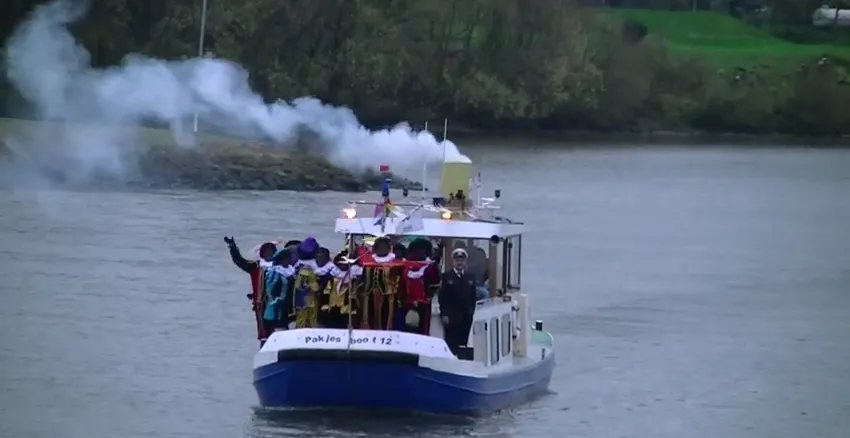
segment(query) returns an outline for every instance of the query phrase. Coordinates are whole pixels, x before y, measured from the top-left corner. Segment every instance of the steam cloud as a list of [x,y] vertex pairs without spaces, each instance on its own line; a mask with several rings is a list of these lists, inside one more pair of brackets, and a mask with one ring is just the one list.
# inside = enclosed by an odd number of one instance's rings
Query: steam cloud
[[[157,122],[168,126],[178,144],[188,146],[196,143],[191,128],[191,117],[197,113],[203,122],[231,135],[248,138],[263,138],[286,144],[293,144],[307,131],[321,144],[321,151],[333,163],[356,171],[384,163],[407,169],[443,159],[444,145],[427,132],[415,132],[405,123],[388,130],[370,131],[363,127],[349,108],[328,106],[312,97],[299,98],[289,103],[282,101],[269,105],[249,88],[247,71],[234,63],[219,59],[199,58],[182,61],[165,61],[137,55],[128,55],[120,66],[103,69],[91,68],[90,55],[71,35],[66,27],[86,15],[87,7],[64,0],[59,0],[37,8],[12,36],[7,45],[7,73],[10,81],[26,100],[34,105],[39,117],[53,120],[82,122],[86,128],[66,130],[62,138],[39,138],[71,157],[76,172],[84,174],[98,168],[120,174],[127,170],[126,151],[138,142],[138,129],[128,128],[144,122]],[[446,158],[466,160],[453,143],[445,142]],[[28,147],[21,140],[6,138],[12,149]]]

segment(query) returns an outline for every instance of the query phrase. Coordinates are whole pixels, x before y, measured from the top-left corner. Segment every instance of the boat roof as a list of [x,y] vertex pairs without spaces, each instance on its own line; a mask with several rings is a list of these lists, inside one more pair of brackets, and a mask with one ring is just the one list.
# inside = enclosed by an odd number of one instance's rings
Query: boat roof
[[406,235],[438,238],[442,237],[472,239],[489,239],[494,235],[504,238],[523,234],[526,230],[524,224],[510,223],[495,223],[475,221],[450,220],[425,218],[421,219],[422,228],[407,226],[411,222],[396,218],[389,218],[384,224],[383,229],[377,218],[371,217],[360,217],[351,219],[341,218],[336,220],[335,232],[347,234],[381,236],[388,235]]
[[[383,220],[372,211],[361,216],[365,209],[356,207],[368,207],[373,210],[382,203],[354,201],[344,210],[353,210],[356,217],[344,217],[336,219],[335,233],[375,236],[393,235],[400,236],[416,236],[438,238],[489,239],[495,236],[504,238],[521,235],[527,231],[525,225],[493,214],[493,210],[498,207],[492,205],[492,199],[486,199],[487,202],[461,210],[424,203],[392,204],[392,213]],[[451,219],[441,218],[445,214],[451,214]]]

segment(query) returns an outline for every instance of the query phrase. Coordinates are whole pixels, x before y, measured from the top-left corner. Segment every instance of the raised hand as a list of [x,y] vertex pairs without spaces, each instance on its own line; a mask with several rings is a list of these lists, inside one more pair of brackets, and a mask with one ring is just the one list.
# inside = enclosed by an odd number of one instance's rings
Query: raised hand
[[232,237],[227,237],[225,236],[223,240],[224,240],[228,247],[232,247],[236,245],[235,239]]

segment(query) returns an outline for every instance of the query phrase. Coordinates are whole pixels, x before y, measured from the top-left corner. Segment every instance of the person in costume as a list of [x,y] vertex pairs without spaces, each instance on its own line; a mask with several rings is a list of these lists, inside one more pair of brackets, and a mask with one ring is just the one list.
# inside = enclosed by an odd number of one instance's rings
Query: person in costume
[[439,287],[440,279],[439,267],[429,256],[433,251],[433,247],[429,240],[419,238],[411,242],[408,247],[408,259],[405,264],[403,279],[403,297],[404,331],[428,335],[430,331],[431,305],[431,299]]
[[223,237],[228,249],[232,260],[235,265],[250,276],[251,286],[251,293],[245,295],[251,300],[257,328],[257,338],[262,344],[269,334],[263,322],[264,303],[265,299],[264,290],[263,270],[268,267],[272,266],[272,259],[277,249],[273,243],[267,242],[261,245],[259,253],[261,259],[255,260],[246,260],[242,255],[233,237]]
[[406,322],[405,289],[405,282],[403,280],[406,264],[406,260],[408,253],[408,247],[397,238],[390,240],[395,242],[392,248],[392,252],[395,256],[394,263],[399,264],[399,268],[402,272],[396,295],[395,306],[393,313],[393,319],[391,325],[395,329],[400,330],[406,326]]
[[298,260],[296,248],[301,244],[301,240],[291,240],[284,243],[284,247],[291,249],[290,254],[291,258],[290,259],[291,264],[294,265]]
[[249,274],[258,267],[268,267],[272,266],[272,259],[277,249],[275,244],[271,242],[266,242],[261,245],[259,251],[260,258],[257,260],[248,260],[243,257],[233,237],[224,237],[224,241],[227,246],[233,263],[241,270]]
[[395,260],[402,260],[408,257],[407,256],[408,249],[404,244],[400,243],[396,243],[393,247],[392,251],[395,256]]
[[318,271],[325,272],[321,275],[317,275],[318,289],[316,299],[316,305],[320,312],[318,314],[318,321],[320,325],[324,326],[321,310],[327,304],[326,299],[326,292],[331,282],[336,267],[330,257],[330,249],[323,247],[319,247],[316,253],[315,260]]
[[361,299],[360,303],[361,311],[361,328],[379,330],[389,330],[393,328],[393,324],[399,283],[403,265],[395,263],[395,254],[391,253],[392,246],[389,239],[385,237],[376,238],[371,251],[363,254],[358,258],[359,263],[363,270],[360,285]]
[[320,314],[322,323],[326,327],[343,329],[349,326],[349,316],[356,317],[357,312],[355,294],[351,294],[350,289],[357,284],[355,280],[362,272],[359,266],[349,264],[346,260],[348,252],[344,249],[333,259],[334,267],[331,271],[330,281],[324,291],[324,299]]
[[[289,284],[294,274],[294,270],[290,262],[290,249],[282,248],[275,252],[272,262],[272,267],[263,270],[264,289],[264,301],[263,322],[266,333],[270,335],[276,330],[286,329],[288,324],[288,317],[290,310],[288,304],[292,301],[287,299],[290,288]],[[261,339],[261,346],[266,340]]]
[[309,237],[299,244],[297,248],[298,260],[295,264],[295,274],[292,297],[292,315],[295,320],[295,328],[311,328],[318,327],[318,303],[320,291],[319,278],[328,274],[333,267],[332,262],[320,267],[317,263],[316,258],[319,248],[318,242],[313,238]]

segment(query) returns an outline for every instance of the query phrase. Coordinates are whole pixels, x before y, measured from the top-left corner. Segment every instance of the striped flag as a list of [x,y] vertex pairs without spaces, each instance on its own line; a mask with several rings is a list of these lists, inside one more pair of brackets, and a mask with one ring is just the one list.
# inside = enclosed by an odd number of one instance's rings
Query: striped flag
[[393,204],[389,198],[385,198],[385,200],[381,203],[376,204],[374,215],[378,220],[373,225],[380,225],[383,227],[387,219],[392,213]]

